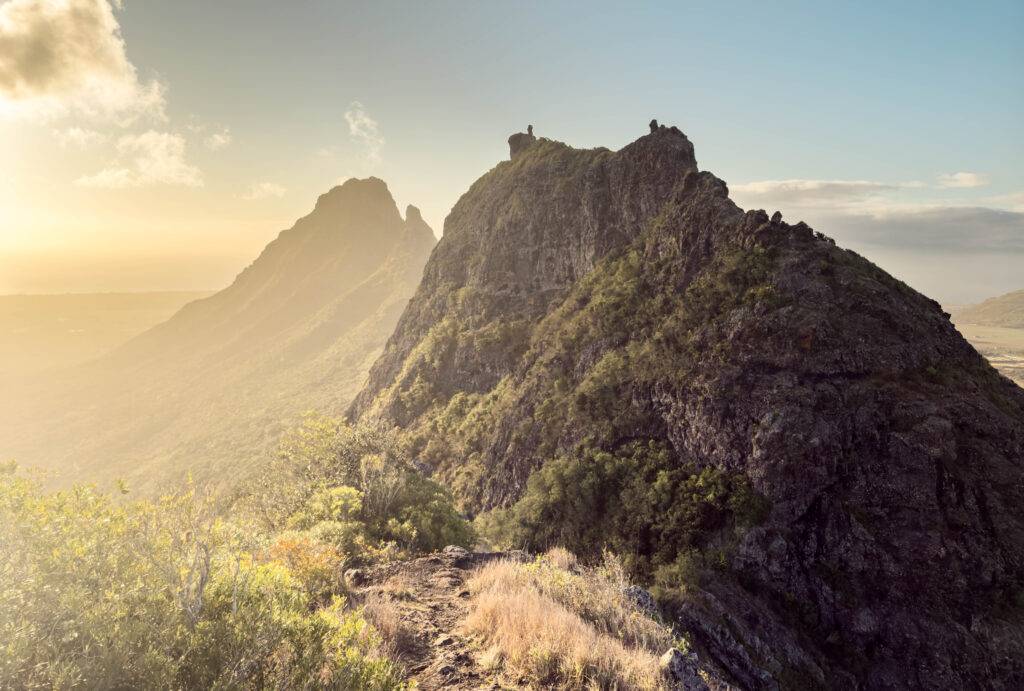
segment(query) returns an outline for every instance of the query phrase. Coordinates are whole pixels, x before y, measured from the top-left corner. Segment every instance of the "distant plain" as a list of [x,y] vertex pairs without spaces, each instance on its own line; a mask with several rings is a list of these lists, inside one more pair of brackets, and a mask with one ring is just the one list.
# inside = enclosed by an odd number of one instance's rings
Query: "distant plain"
[[209,292],[174,292],[26,295],[0,295],[0,381],[14,377],[29,376],[53,369],[73,366],[100,356],[153,326],[166,320],[188,302],[205,297]]

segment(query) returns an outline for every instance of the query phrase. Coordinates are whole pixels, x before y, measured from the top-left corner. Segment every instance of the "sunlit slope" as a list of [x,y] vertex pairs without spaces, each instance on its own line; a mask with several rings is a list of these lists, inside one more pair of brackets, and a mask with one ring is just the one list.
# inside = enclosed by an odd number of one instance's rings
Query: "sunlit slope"
[[962,323],[1005,328],[1024,328],[1024,289],[988,299],[978,304],[953,310],[956,321]]
[[5,399],[0,431],[0,455],[59,471],[61,479],[107,480],[126,476],[137,486],[152,487],[165,479],[192,472],[195,477],[228,484],[272,448],[282,430],[307,410],[340,411],[355,394],[419,280],[422,267],[434,243],[433,233],[412,206],[403,220],[384,181],[353,179],[321,196],[313,212],[279,235],[228,289],[193,303],[96,363],[79,368],[58,380],[38,380],[16,400]]

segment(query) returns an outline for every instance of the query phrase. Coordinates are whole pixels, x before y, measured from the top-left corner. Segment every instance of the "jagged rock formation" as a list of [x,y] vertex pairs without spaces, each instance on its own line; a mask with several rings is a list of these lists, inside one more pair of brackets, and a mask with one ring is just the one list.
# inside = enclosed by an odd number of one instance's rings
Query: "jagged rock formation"
[[0,422],[0,456],[59,470],[63,480],[128,477],[136,489],[191,472],[198,480],[228,483],[274,448],[282,431],[311,408],[327,414],[341,414],[354,396],[414,290],[436,238],[415,207],[409,207],[403,220],[384,181],[351,179],[320,196],[313,211],[280,234],[228,288],[185,306],[180,312],[94,364],[74,370],[48,392],[33,389],[7,411]]
[[[706,531],[675,533],[661,530],[659,519],[692,501],[685,495],[645,498],[647,514],[621,515],[626,495],[568,487],[562,502],[592,501],[591,529],[624,532],[648,555],[691,556],[713,566],[709,576],[687,584],[675,611],[704,663],[743,688],[1019,688],[1024,682],[1021,605],[1024,577],[1024,391],[996,373],[956,331],[938,305],[801,223],[790,225],[761,211],[744,212],[729,199],[726,183],[698,168],[691,143],[678,129],[661,126],[619,151],[578,150],[544,138],[511,145],[513,156],[480,178],[453,208],[417,291],[349,415],[387,420],[406,429],[424,465],[449,483],[472,512],[516,504],[527,489],[527,479],[555,459],[595,448],[639,463],[637,488],[660,486],[675,473],[730,479],[731,486],[750,486],[763,502],[757,511],[716,504]],[[645,480],[640,444],[660,449],[658,473]],[[555,505],[542,518],[549,525],[570,514]]]
[[510,136],[508,140],[510,151],[510,155],[513,159],[537,140],[535,135],[532,132],[532,126],[530,126],[530,131],[526,133],[516,133]]

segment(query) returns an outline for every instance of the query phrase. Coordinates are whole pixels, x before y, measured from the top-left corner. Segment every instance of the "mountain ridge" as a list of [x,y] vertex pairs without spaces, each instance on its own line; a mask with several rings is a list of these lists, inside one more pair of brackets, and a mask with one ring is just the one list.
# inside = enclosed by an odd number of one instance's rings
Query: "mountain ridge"
[[65,469],[73,464],[92,477],[124,476],[142,487],[193,472],[197,480],[219,483],[272,450],[280,433],[307,410],[340,411],[348,403],[419,279],[422,265],[434,243],[434,235],[416,211],[403,220],[385,183],[376,178],[350,180],[320,196],[313,211],[279,234],[229,287],[209,297],[189,303],[167,321],[148,330],[101,359],[70,372],[48,392],[39,395],[30,412],[12,411],[0,433],[0,451],[26,464]]
[[969,687],[974,679],[1006,689],[1021,681],[1020,605],[1013,604],[1024,583],[1024,391],[996,373],[957,332],[939,305],[802,223],[791,225],[761,210],[743,211],[730,200],[726,183],[697,167],[690,141],[676,128],[652,127],[652,132],[620,150],[579,150],[545,139],[510,139],[513,155],[475,182],[452,210],[422,281],[349,413],[352,419],[381,421],[403,428],[423,467],[450,485],[465,508],[538,550],[558,543],[594,556],[604,545],[633,557],[631,567],[673,602],[677,619],[705,657],[742,688]]

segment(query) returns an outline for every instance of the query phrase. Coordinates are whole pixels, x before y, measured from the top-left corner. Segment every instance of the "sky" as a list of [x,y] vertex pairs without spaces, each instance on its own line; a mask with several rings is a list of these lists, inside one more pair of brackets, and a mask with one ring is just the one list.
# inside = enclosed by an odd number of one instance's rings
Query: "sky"
[[618,148],[645,134],[650,118],[679,126],[694,142],[699,164],[725,180],[740,206],[782,211],[788,221],[805,220],[945,304],[962,304],[1024,287],[1024,14],[1023,2],[777,3],[747,2],[586,3],[366,2],[230,0],[0,0],[0,293],[215,289],[225,286],[282,230],[311,210],[318,196],[350,176],[386,179],[399,205],[416,204],[439,236],[447,212],[474,180],[508,156],[506,137],[533,124],[537,134],[578,146]]

